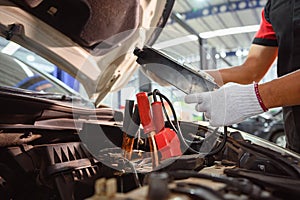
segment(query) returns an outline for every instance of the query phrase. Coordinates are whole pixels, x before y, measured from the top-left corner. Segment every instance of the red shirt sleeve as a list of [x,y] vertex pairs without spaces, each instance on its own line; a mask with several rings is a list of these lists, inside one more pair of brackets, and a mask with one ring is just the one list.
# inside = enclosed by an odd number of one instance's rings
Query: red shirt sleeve
[[259,30],[256,33],[253,42],[253,44],[257,44],[267,46],[278,46],[275,32],[274,31],[271,23],[270,23],[266,20],[265,15],[264,9],[263,8],[262,13],[261,22]]

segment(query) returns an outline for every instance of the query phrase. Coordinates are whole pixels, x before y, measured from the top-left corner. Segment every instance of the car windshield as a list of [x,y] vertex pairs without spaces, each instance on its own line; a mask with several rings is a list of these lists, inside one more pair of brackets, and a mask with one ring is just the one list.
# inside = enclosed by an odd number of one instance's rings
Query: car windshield
[[31,91],[43,93],[56,93],[64,95],[74,95],[72,89],[54,77],[50,76],[49,72],[55,68],[55,66],[33,53],[17,44],[0,37],[0,86],[5,87],[11,87],[29,90]]

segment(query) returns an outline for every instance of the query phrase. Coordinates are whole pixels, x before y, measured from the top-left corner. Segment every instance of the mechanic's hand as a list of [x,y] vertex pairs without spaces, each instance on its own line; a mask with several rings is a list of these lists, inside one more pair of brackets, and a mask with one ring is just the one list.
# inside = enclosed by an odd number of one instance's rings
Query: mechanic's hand
[[251,116],[259,114],[267,110],[266,108],[262,109],[263,103],[258,101],[261,97],[257,96],[258,90],[257,85],[253,84],[246,85],[242,85],[234,83],[228,83],[223,86],[217,90],[209,92],[191,94],[185,96],[185,103],[196,103],[195,109],[199,112],[205,112],[205,116],[209,119],[210,125],[215,127],[222,126],[226,126],[238,123]]

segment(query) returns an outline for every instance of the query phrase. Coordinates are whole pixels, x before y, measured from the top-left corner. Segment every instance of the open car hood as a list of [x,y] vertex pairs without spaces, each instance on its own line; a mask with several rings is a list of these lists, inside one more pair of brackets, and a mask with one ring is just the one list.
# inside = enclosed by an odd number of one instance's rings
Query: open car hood
[[108,92],[120,89],[128,80],[137,68],[136,57],[133,53],[135,48],[142,48],[144,45],[153,43],[168,19],[174,2],[173,0],[144,0],[126,1],[114,0],[108,1],[100,0],[72,1],[68,0],[64,1],[34,0],[0,0],[0,35],[34,52],[48,60],[77,79],[84,85],[89,97],[97,99],[95,103],[98,105]]

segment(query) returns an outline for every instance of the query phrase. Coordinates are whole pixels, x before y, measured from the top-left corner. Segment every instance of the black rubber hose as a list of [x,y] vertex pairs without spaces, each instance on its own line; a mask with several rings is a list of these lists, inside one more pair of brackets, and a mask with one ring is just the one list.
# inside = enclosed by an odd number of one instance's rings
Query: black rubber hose
[[[156,89],[152,92],[148,93],[148,97],[152,95],[156,97],[152,97],[156,99],[157,99],[156,95],[160,96],[162,104],[163,109],[167,119],[171,125],[173,129],[177,132],[177,134],[182,142],[185,148],[189,151],[196,154],[202,153],[192,148],[187,144],[186,140],[183,135],[181,131],[180,127],[175,110],[172,103],[171,102],[167,97],[159,92],[160,91]],[[228,127],[224,126],[224,134],[223,139],[221,144],[217,146],[217,148],[208,153],[206,156],[210,156],[215,154],[221,151],[225,145],[227,140],[227,128]],[[163,103],[163,100],[167,101],[171,109],[174,119],[175,125],[173,124],[168,115],[166,111],[165,107]],[[212,134],[216,134],[218,129],[217,127]],[[177,127],[174,126],[176,125]]]

